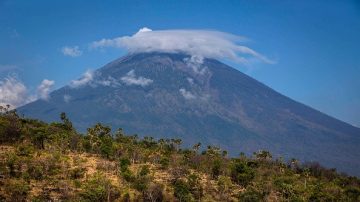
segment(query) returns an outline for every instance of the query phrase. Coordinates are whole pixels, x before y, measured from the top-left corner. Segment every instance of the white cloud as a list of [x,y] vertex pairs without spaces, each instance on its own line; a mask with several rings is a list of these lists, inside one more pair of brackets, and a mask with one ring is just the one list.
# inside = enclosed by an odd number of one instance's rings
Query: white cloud
[[111,87],[116,87],[121,86],[121,83],[117,80],[111,76],[105,77],[101,76],[101,73],[99,72],[94,71],[90,70],[87,70],[81,77],[81,78],[76,80],[72,80],[69,85],[72,88],[78,88],[83,86],[88,85],[92,87],[102,86]]
[[37,88],[37,92],[31,93],[23,83],[23,82],[14,76],[10,76],[0,81],[0,105],[5,105],[9,104],[12,108],[16,108],[38,99],[48,100],[51,87],[54,85],[54,81],[49,80],[45,78]]
[[28,102],[28,98],[27,89],[25,85],[15,77],[8,77],[1,81],[0,82],[0,105],[5,105],[9,104],[12,108],[15,108],[24,104]]
[[142,28],[135,34],[131,36],[126,36],[109,39],[103,39],[92,43],[90,47],[95,48],[113,47],[126,49],[130,52],[154,52],[152,51],[163,52],[178,53],[180,52],[201,58],[228,59],[240,63],[248,63],[250,58],[252,61],[254,58],[269,63],[273,62],[245,45],[239,45],[247,40],[245,38],[227,33],[217,31],[203,30],[165,30],[153,31],[148,28]]
[[94,77],[94,72],[90,70],[87,70],[82,76],[80,79],[76,80],[72,80],[70,83],[70,87],[75,88],[77,88],[85,85],[92,81]]
[[208,67],[203,67],[203,59],[205,59],[201,56],[198,56],[194,55],[189,58],[184,58],[184,61],[188,67],[189,67],[197,74],[201,74],[201,75],[205,74],[208,69],[206,68]]
[[192,78],[188,77],[187,76],[187,80],[191,86],[192,85],[194,84],[194,80]]
[[148,85],[152,83],[153,81],[153,80],[139,76],[140,77],[136,77],[135,72],[134,70],[130,70],[125,76],[121,77],[121,81],[125,83],[127,85],[139,85],[143,87]]
[[71,102],[70,101],[72,97],[70,95],[66,94],[65,94],[63,98],[65,103]]
[[82,55],[82,51],[80,50],[78,46],[68,47],[70,46],[64,46],[61,50],[64,55],[67,56],[73,57],[77,57]]
[[39,98],[44,100],[48,100],[49,99],[49,95],[51,88],[54,84],[55,82],[51,80],[44,79],[38,87],[37,89],[37,93]]
[[96,84],[103,85],[101,86],[113,87],[117,87],[121,85],[116,79],[110,76],[108,76],[108,78],[96,81]]
[[187,89],[182,88],[180,89],[179,90],[179,91],[184,98],[189,100],[194,99],[197,97],[189,91],[185,90]]

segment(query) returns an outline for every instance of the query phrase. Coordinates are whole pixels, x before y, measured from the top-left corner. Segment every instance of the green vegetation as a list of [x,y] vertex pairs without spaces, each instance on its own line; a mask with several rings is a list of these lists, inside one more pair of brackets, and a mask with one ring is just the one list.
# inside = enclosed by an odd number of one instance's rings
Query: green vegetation
[[0,201],[156,201],[360,201],[360,182],[358,178],[337,173],[335,169],[325,169],[317,163],[309,163],[301,164],[295,159],[286,162],[281,159],[274,159],[268,151],[259,151],[248,157],[242,153],[238,158],[229,158],[226,151],[214,146],[209,146],[202,151],[200,143],[196,144],[190,149],[181,149],[181,139],[162,139],[156,140],[151,137],[139,138],[135,135],[125,135],[122,128],[113,133],[110,128],[99,123],[87,130],[86,134],[79,134],[73,127],[71,122],[63,112],[60,116],[61,122],[48,124],[38,120],[22,118],[7,107],[0,107]]

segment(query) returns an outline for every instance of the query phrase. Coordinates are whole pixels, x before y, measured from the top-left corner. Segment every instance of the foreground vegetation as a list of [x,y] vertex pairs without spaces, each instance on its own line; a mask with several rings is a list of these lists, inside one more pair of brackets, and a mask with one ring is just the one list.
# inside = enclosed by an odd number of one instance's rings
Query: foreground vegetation
[[181,149],[181,139],[162,139],[156,140],[151,137],[139,138],[135,135],[127,135],[120,129],[112,133],[110,128],[99,123],[88,129],[86,134],[79,134],[63,112],[60,117],[62,122],[48,124],[38,120],[22,118],[6,107],[0,107],[0,201],[360,201],[360,180],[343,174],[339,174],[333,169],[326,169],[315,163],[301,164],[294,159],[287,162],[282,159],[273,159],[270,153],[266,151],[258,151],[250,157],[243,154],[236,158],[228,157],[227,152],[213,146],[202,148],[200,142],[189,149]]

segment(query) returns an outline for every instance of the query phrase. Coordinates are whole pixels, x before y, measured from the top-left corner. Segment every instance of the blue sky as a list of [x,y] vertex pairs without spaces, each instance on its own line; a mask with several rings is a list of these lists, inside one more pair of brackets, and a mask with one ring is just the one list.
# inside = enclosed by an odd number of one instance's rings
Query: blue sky
[[[133,34],[143,27],[148,27],[154,30],[183,29],[199,29],[216,30],[246,37],[250,39],[245,45],[277,62],[275,64],[255,63],[249,67],[233,62],[228,63],[285,95],[346,122],[360,127],[360,3],[356,1],[214,1],[75,1],[16,1],[0,0],[0,80],[15,75],[26,87],[31,92],[36,90],[38,85],[45,79],[56,81],[52,89],[58,88],[81,76],[87,69],[95,69],[125,54],[124,50],[113,48],[98,50],[88,49],[91,42],[106,38],[113,38]],[[66,56],[61,52],[64,46],[78,47],[82,54],[77,57]]]

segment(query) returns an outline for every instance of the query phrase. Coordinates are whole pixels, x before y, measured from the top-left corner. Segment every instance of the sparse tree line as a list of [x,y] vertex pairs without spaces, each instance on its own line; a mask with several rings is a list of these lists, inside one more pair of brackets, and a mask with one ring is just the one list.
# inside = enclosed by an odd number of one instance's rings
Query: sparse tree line
[[78,133],[64,112],[60,114],[60,122],[46,123],[38,120],[19,117],[17,112],[6,107],[0,107],[0,201],[159,201],[360,201],[360,182],[358,178],[337,173],[335,169],[325,169],[317,163],[309,163],[301,164],[296,159],[284,160],[280,158],[274,159],[268,151],[259,151],[248,157],[243,152],[236,158],[229,157],[227,152],[216,146],[209,146],[205,147],[198,143],[187,149],[181,147],[182,139],[155,139],[151,137],[140,138],[136,135],[126,135],[121,128],[112,133],[110,128],[99,123],[88,129],[85,134]]

